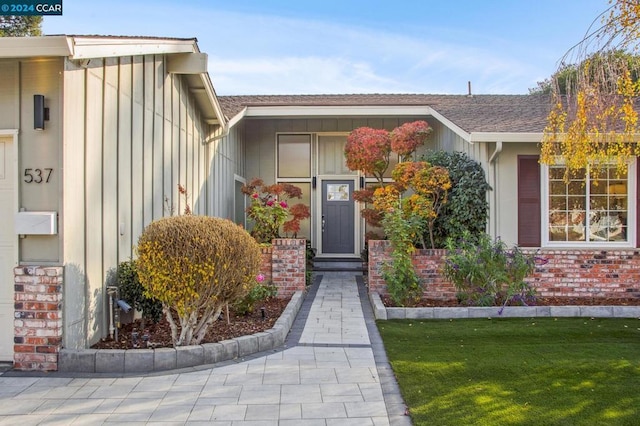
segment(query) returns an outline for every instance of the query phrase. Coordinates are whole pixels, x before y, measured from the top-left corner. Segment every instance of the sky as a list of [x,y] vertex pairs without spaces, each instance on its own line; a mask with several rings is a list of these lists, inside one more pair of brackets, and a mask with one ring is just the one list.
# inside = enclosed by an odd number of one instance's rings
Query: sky
[[257,0],[63,0],[63,16],[45,16],[42,27],[44,34],[146,36],[197,38],[199,49],[209,55],[208,72],[218,95],[390,93],[467,94],[469,80],[474,94],[525,94],[539,82],[552,75],[564,54],[584,37],[589,28],[610,5],[607,0]]

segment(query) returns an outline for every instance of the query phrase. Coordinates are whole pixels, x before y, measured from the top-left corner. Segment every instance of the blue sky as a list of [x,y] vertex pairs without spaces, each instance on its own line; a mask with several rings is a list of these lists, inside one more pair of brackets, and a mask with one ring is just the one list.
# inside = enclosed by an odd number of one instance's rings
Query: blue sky
[[582,38],[591,24],[609,5],[607,0],[318,0],[154,0],[113,0],[107,1],[63,0],[63,16],[46,16],[42,25],[44,34],[138,35],[197,38],[200,49],[209,54],[209,72],[218,95],[267,94],[389,93],[417,93],[462,94],[467,92],[467,82],[471,81],[474,94],[523,94],[553,73],[565,52]]

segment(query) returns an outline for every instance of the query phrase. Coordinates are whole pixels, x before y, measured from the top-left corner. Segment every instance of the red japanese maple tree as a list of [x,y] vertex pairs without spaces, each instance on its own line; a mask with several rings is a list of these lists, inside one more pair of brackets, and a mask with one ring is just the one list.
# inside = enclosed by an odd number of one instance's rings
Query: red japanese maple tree
[[[357,128],[349,134],[345,148],[346,166],[353,171],[359,171],[376,179],[377,184],[354,192],[354,200],[369,204],[373,203],[373,195],[376,188],[385,187],[384,176],[389,166],[392,153],[398,154],[401,161],[409,161],[417,149],[424,144],[432,129],[426,121],[415,121],[402,124],[390,132],[384,129],[376,129],[368,127]],[[379,227],[382,213],[376,209],[367,207],[362,210],[362,215],[370,226]]]

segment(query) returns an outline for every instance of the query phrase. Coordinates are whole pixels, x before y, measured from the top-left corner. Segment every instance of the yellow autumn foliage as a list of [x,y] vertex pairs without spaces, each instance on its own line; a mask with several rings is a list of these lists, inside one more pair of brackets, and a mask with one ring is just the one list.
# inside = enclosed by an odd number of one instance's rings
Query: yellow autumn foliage
[[258,244],[246,231],[229,220],[203,216],[173,216],[160,219],[147,226],[139,238],[137,249],[139,278],[148,296],[154,297],[163,303],[164,312],[171,326],[175,346],[197,344],[202,340],[208,328],[218,317],[223,307],[244,297],[255,284],[260,262],[260,249]]
[[606,164],[614,163],[620,171],[626,170],[629,159],[640,154],[638,114],[634,105],[640,93],[640,81],[638,75],[637,53],[640,46],[640,0],[609,0],[610,7],[602,14],[601,26],[590,26],[584,39],[569,50],[561,62],[565,63],[570,60],[580,64],[576,69],[575,81],[567,82],[563,92],[558,80],[553,90],[554,104],[548,116],[541,147],[540,163],[551,164],[561,162],[566,165],[565,181],[573,174],[580,173],[587,168],[596,169]]
[[548,116],[541,147],[541,164],[555,164],[560,160],[567,166],[565,179],[569,180],[569,174],[589,167],[594,168],[614,161],[619,170],[626,170],[628,160],[631,156],[640,155],[640,147],[637,142],[638,126],[638,114],[634,108],[633,102],[639,92],[639,85],[632,81],[628,70],[618,79],[616,95],[608,95],[601,92],[595,83],[580,88],[576,94],[575,109],[570,117],[566,106],[560,99],[556,99],[554,106]]

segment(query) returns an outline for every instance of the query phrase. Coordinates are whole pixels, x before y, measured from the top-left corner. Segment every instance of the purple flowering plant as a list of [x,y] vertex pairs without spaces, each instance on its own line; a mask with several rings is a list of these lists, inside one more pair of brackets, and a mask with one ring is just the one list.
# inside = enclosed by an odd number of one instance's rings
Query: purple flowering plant
[[460,240],[454,241],[450,238],[446,244],[448,254],[445,259],[444,274],[455,286],[458,292],[458,298],[465,304],[475,306],[502,306],[500,312],[509,304],[531,305],[535,303],[535,289],[524,279],[533,272],[536,264],[536,256],[524,252],[516,246],[510,248],[499,238],[494,240],[485,233],[475,237],[466,231]]

